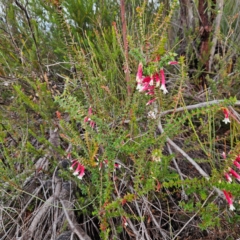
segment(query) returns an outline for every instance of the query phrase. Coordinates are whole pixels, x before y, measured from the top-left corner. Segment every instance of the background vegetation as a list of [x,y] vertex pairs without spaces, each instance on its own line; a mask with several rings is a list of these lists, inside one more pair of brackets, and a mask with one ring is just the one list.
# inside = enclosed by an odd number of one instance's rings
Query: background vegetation
[[[239,113],[240,99],[240,60],[239,56],[240,26],[240,4],[238,0],[178,0],[122,0],[118,1],[108,0],[0,0],[0,171],[1,204],[0,239],[58,239],[148,239],[239,239],[239,185],[233,174],[231,185],[224,176],[232,169],[239,173],[237,162],[240,152],[240,118]],[[145,80],[147,90],[138,91],[136,79],[140,61],[143,65],[143,75],[156,77],[153,85]],[[161,71],[165,71],[167,95],[158,87],[156,80]],[[235,211],[230,211],[223,189],[234,202]],[[77,167],[86,173],[81,180],[73,174]],[[169,61],[178,61],[177,65],[168,65]],[[229,117],[230,124],[222,121]]]

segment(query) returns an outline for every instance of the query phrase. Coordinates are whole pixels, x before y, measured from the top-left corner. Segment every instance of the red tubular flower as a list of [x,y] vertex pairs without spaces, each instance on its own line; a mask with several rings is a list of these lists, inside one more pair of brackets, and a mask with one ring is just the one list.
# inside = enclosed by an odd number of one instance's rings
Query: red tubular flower
[[147,90],[152,87],[150,86],[151,78],[150,76],[149,76],[147,76],[143,78],[141,82],[138,82],[137,86],[137,90],[139,90],[139,92],[149,91]]
[[227,182],[231,183],[232,181],[232,179],[228,173],[225,173],[224,175],[227,181]]
[[150,83],[146,83],[142,85],[141,92],[147,91],[151,90],[152,87],[148,84]]
[[116,164],[115,162],[114,167],[120,169],[121,167],[121,165],[117,163]]
[[239,169],[240,169],[240,163],[236,160],[232,163]]
[[90,115],[91,117],[93,115],[92,110],[92,109],[90,106],[88,110],[88,115],[84,118],[84,122],[86,123],[89,122],[91,128],[94,128],[95,127],[95,123],[92,119],[91,121]]
[[223,112],[225,117],[223,120],[223,121],[225,124],[230,123],[229,114],[229,112],[227,108],[223,108]]
[[90,119],[90,118],[86,116],[84,119],[84,121],[85,123],[91,120]]
[[146,105],[150,105],[151,104],[155,101],[156,101],[156,98],[154,98],[150,100],[146,103]]
[[122,217],[122,222],[124,226],[128,226],[127,220],[125,216]]
[[171,61],[167,63],[170,65],[175,65],[179,63],[176,61]]
[[[80,163],[76,160],[72,160],[72,164],[70,168],[70,170],[74,170],[73,175],[79,177],[77,178],[82,179],[85,174],[85,167]],[[75,167],[75,171],[74,169]]]
[[229,168],[229,172],[228,173],[230,174],[234,177],[239,181],[240,181],[240,175],[231,168]]
[[223,192],[228,203],[231,211],[235,210],[235,207],[233,205],[233,201],[232,194],[231,193],[226,191],[227,190],[223,190]]
[[78,163],[78,161],[76,160],[72,160],[72,164],[69,169],[72,170],[73,170],[73,169]]
[[155,87],[153,86],[149,86],[146,93],[144,94],[147,95],[154,95],[154,91]]
[[80,170],[80,171],[78,176],[77,176],[81,181],[82,179],[85,174],[85,168],[82,164]]
[[136,81],[139,82],[137,83],[142,82],[143,70],[143,64],[140,62],[138,66],[138,72],[137,70]]
[[90,106],[88,110],[88,115],[91,116],[92,114],[92,108]]
[[240,155],[238,155],[235,160],[235,161],[240,162]]
[[94,128],[95,126],[95,122],[91,120],[90,123],[91,128]]
[[142,83],[150,83],[151,79],[151,77],[149,76],[147,76],[142,79]]
[[164,91],[163,92],[164,94],[168,93],[168,90],[166,89],[165,80],[165,74],[163,69],[164,68],[160,69],[161,83],[161,85],[160,89]]
[[156,87],[159,87],[160,85],[160,78],[158,73],[155,73],[154,76],[156,83]]

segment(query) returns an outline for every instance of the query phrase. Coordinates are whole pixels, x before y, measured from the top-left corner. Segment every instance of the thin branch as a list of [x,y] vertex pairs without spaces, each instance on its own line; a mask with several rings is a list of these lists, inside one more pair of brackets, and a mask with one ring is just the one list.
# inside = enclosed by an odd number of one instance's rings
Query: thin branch
[[[168,144],[169,144],[178,152],[188,160],[195,168],[200,174],[202,176],[208,180],[210,179],[210,177],[196,162],[185,152],[179,147],[168,137],[166,139]],[[218,195],[222,197],[223,195],[222,191],[219,189],[215,187],[214,186],[215,191],[219,194]],[[160,120],[158,123],[158,128],[161,132],[165,132],[164,131]]]
[[70,215],[74,215],[72,211],[72,209],[70,213],[69,214],[70,209],[69,211],[69,206],[66,206],[67,202],[68,201],[64,200],[60,199],[60,201],[62,205],[63,210],[64,212],[69,225],[72,231],[73,232],[77,235],[80,240],[91,240],[91,238],[86,234],[87,233],[83,231],[83,229],[78,226],[77,227],[77,222],[75,221],[70,218]]
[[[197,104],[187,106],[183,107],[181,107],[174,109],[167,110],[159,113],[159,115],[160,117],[168,114],[171,113],[181,112],[187,110],[192,110],[194,109],[206,107],[211,105],[218,104],[222,102],[224,102],[225,101],[221,99],[219,100],[213,100],[208,102],[204,102]],[[240,100],[238,100],[232,105],[236,106],[240,106]],[[124,123],[128,123],[131,121],[127,119],[128,120],[124,120]],[[138,118],[137,121],[139,121],[143,119],[142,117],[140,118]]]
[[160,233],[162,236],[164,240],[170,239],[169,238],[169,237],[164,231],[159,224],[153,214],[150,208],[148,203],[150,202],[144,197],[143,196],[143,200],[146,207],[150,216],[151,216],[152,220],[157,228],[159,229]]
[[194,218],[200,211],[205,205],[211,196],[212,196],[213,192],[214,191],[212,191],[204,202],[199,210],[188,220],[182,228],[174,237],[174,238],[171,239],[174,240],[177,238],[177,237],[185,228]]
[[63,64],[75,64],[72,62],[55,62],[57,63],[50,64],[46,64],[44,65],[48,68],[49,67],[58,65]]
[[33,232],[35,228],[39,222],[41,218],[44,214],[45,213],[46,213],[49,207],[51,207],[54,200],[59,195],[61,187],[61,183],[60,181],[58,182],[57,183],[56,189],[54,193],[44,204],[38,212],[37,214],[32,222],[31,227],[30,225],[29,230]]
[[[172,156],[172,160],[180,177],[182,181],[183,180],[184,180],[182,173],[179,167],[175,158],[173,157]],[[182,189],[182,194],[181,192],[182,198],[182,199],[187,200],[188,200],[188,197],[186,193],[185,192],[183,184],[181,187]],[[167,147],[170,155],[172,155],[172,151],[171,148],[169,144],[167,144]]]
[[[142,239],[145,239],[150,240],[149,235],[145,226],[145,224],[143,220],[141,219],[140,227],[142,228],[142,231],[140,231],[140,228],[139,231],[140,232],[142,232]],[[138,217],[142,218],[143,217],[139,207],[138,204],[138,202],[136,201],[134,201],[138,214]],[[146,237],[147,238],[144,238],[144,234]]]
[[[187,110],[191,110],[204,107],[212,105],[222,103],[220,102],[224,102],[224,100],[212,100],[214,101],[205,102],[197,104],[191,105],[185,107],[181,107],[176,109],[172,109],[162,112],[158,115],[163,116],[165,115],[173,112],[176,113],[174,112],[179,112]],[[240,101],[237,101],[233,104],[236,106],[240,106]]]

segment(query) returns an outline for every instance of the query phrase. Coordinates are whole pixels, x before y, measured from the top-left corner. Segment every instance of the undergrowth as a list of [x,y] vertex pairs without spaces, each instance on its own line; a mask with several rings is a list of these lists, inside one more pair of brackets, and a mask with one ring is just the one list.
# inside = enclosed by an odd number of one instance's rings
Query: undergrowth
[[[191,55],[177,55],[179,42],[173,42],[170,38],[174,31],[172,24],[180,7],[178,1],[170,1],[169,5],[151,6],[145,1],[131,1],[131,7],[124,6],[129,15],[126,21],[127,35],[124,39],[121,15],[114,12],[114,23],[109,13],[104,19],[104,7],[93,1],[91,5],[78,6],[86,10],[86,21],[78,19],[74,13],[76,2],[67,4],[63,1],[39,1],[40,6],[31,1],[29,6],[15,0],[15,4],[5,4],[2,38],[6,48],[0,47],[1,58],[0,75],[3,104],[0,116],[0,163],[1,209],[2,219],[0,231],[1,240],[15,237],[28,238],[56,239],[60,234],[69,230],[79,236],[87,235],[84,239],[181,239],[191,233],[196,239],[236,227],[239,220],[239,180],[239,169],[238,163],[240,154],[239,129],[239,82],[235,80],[239,73],[239,63],[231,37],[228,33],[225,18],[218,41],[229,41],[229,47],[222,56],[216,55],[220,70],[215,69],[206,76],[207,83],[200,87],[198,76],[202,73],[201,69],[192,69]],[[226,71],[224,59],[232,54],[234,69]],[[232,19],[228,31],[237,23]],[[39,17],[39,23],[29,16]],[[118,6],[112,4],[111,9],[116,10]],[[228,179],[226,174],[232,178],[232,184]],[[92,13],[93,5],[98,9]],[[233,232],[231,237],[239,237]],[[19,16],[23,21],[17,22]],[[80,228],[75,228],[80,222]]]

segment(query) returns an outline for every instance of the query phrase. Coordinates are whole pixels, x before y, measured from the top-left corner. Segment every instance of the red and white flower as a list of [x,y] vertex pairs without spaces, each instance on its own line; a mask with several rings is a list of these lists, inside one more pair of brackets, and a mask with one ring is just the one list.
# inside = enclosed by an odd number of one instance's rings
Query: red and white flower
[[114,164],[115,170],[116,168],[120,169],[121,167],[121,165],[117,163]]
[[166,86],[165,75],[163,67],[162,69],[160,69],[161,82],[161,86],[160,89],[164,91],[163,92],[164,94],[168,93],[168,89],[167,91]]
[[158,73],[155,73],[154,76],[156,83],[156,87],[159,87],[161,82],[160,77]]
[[143,72],[143,64],[140,62],[138,66],[138,71],[137,72],[136,79],[137,83],[141,83],[142,82]]
[[124,226],[128,226],[128,224],[127,220],[125,216],[122,217],[122,222]]
[[82,179],[85,174],[85,167],[80,163],[76,160],[72,160],[72,164],[69,169],[72,170],[74,170],[73,175],[78,177],[81,181]]
[[90,118],[93,114],[92,112],[92,108],[90,106],[88,110],[88,115],[84,118],[84,122],[86,123],[89,122],[90,127],[93,128],[94,128],[96,123]]
[[227,190],[223,190],[223,192],[228,203],[231,211],[235,210],[235,207],[233,205],[233,201],[232,194],[231,193],[226,191]]
[[227,173],[224,174],[224,175],[227,181],[227,182],[231,183],[232,181],[232,180],[231,176]]
[[227,108],[223,108],[223,112],[225,117],[223,120],[223,121],[225,124],[230,123],[229,114],[229,112]]
[[229,168],[229,172],[228,173],[234,177],[235,179],[236,177],[236,180],[240,181],[240,175],[231,168]]
[[240,163],[236,160],[232,163],[239,169],[240,169]]

